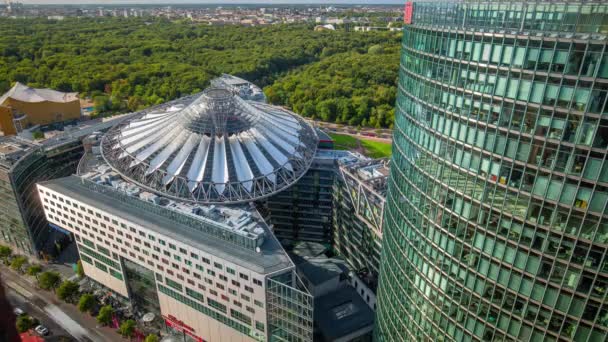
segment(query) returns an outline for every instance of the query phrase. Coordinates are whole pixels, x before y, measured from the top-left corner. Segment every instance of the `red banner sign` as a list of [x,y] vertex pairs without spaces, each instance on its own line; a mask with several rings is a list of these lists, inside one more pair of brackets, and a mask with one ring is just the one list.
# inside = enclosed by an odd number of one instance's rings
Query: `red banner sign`
[[408,1],[405,3],[404,14],[404,24],[410,24],[412,23],[413,9],[414,6],[412,1]]

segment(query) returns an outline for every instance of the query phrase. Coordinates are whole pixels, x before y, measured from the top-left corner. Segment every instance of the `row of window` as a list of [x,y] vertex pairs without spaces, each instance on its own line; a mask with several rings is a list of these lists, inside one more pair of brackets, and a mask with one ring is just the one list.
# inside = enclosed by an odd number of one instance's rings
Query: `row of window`
[[[221,314],[202,305],[197,302],[170,289],[158,283],[158,288],[160,292],[182,303],[187,305],[211,318],[244,334],[251,336],[260,341],[264,340],[263,336],[257,333],[250,327],[239,323]],[[224,312],[226,311],[225,306],[213,300],[208,299],[210,306],[217,310]],[[260,322],[256,321],[256,328],[262,332],[264,332],[264,324]]]

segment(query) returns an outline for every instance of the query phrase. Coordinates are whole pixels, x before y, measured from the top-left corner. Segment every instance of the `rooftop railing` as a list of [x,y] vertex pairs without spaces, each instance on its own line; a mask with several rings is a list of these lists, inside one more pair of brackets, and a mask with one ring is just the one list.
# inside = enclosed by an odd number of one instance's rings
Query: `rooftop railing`
[[140,210],[158,215],[168,219],[175,223],[184,225],[197,231],[214,237],[221,240],[235,245],[244,248],[255,251],[263,242],[264,234],[256,235],[248,232],[240,231],[236,231],[229,227],[202,216],[195,217],[189,214],[147,202],[107,186],[98,184],[81,177],[83,186],[92,191],[103,194],[120,202]]

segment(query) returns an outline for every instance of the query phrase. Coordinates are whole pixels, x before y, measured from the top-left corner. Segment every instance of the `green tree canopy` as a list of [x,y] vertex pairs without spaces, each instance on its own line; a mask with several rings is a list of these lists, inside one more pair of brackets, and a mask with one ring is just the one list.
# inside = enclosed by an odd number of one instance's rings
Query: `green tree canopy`
[[58,286],[61,279],[59,273],[52,271],[48,271],[40,274],[38,278],[38,283],[39,287],[45,290],[53,290]]
[[17,318],[16,323],[16,327],[18,332],[22,333],[27,331],[33,327],[33,321],[29,316],[25,315],[22,315]]
[[154,334],[151,334],[147,335],[144,341],[145,342],[158,342],[159,340],[158,336]]
[[132,337],[135,331],[135,328],[136,324],[134,320],[129,319],[121,323],[119,330],[120,334],[124,337]]
[[95,298],[92,294],[83,294],[80,298],[78,303],[78,307],[79,311],[84,312],[89,312],[94,308],[96,303]]
[[0,258],[2,258],[5,263],[7,262],[8,258],[10,258],[12,255],[12,250],[10,247],[2,245],[0,245]]
[[27,274],[31,276],[37,276],[41,271],[42,273],[42,268],[40,265],[36,264],[31,264],[27,269]]
[[84,272],[84,268],[81,260],[78,260],[76,268],[76,272],[79,278],[84,278],[85,274]]
[[113,308],[109,305],[106,305],[101,308],[96,318],[98,323],[102,324],[103,325],[109,325],[112,319],[112,316],[114,312]]
[[17,256],[13,258],[10,265],[11,269],[18,271],[18,272],[23,273],[24,269],[23,269],[27,262],[27,258],[24,256]]
[[[389,46],[399,46],[398,36],[390,32],[371,32],[354,34],[345,30],[326,32],[314,32],[311,25],[277,25],[257,27],[194,25],[190,22],[178,22],[160,18],[91,18],[84,20],[69,18],[59,22],[42,18],[30,19],[0,19],[0,94],[5,92],[17,81],[36,87],[48,87],[64,91],[74,91],[93,100],[97,112],[104,114],[138,109],[201,91],[209,84],[209,80],[223,73],[231,73],[263,86],[271,85],[277,78],[300,67],[347,53],[367,54],[371,46],[381,44],[387,51]],[[398,59],[393,59],[393,63],[398,64]]]
[[74,297],[74,296],[78,294],[79,288],[79,287],[78,283],[69,280],[65,280],[57,289],[56,294],[57,292],[57,297],[61,300],[70,302]]

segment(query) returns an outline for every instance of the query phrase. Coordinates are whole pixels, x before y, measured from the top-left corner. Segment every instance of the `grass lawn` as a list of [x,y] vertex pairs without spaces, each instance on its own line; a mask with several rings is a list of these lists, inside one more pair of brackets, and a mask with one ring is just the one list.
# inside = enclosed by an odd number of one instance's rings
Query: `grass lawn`
[[329,135],[334,141],[334,143],[335,149],[342,150],[346,150],[355,149],[359,146],[357,138],[353,137],[349,135],[345,135],[332,133],[329,133]]
[[344,150],[357,150],[359,147],[359,143],[364,149],[366,155],[372,158],[386,158],[391,156],[391,144],[370,140],[363,138],[356,138],[352,136],[348,135],[329,133],[330,137],[334,140],[335,149]]
[[391,148],[391,144],[387,143],[369,140],[361,139],[361,145],[365,148],[367,156],[374,158],[385,158],[390,157],[392,153]]

